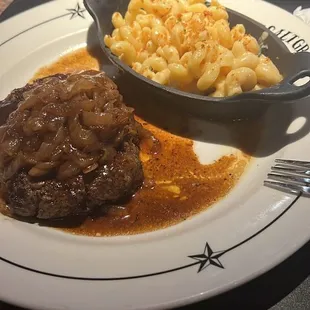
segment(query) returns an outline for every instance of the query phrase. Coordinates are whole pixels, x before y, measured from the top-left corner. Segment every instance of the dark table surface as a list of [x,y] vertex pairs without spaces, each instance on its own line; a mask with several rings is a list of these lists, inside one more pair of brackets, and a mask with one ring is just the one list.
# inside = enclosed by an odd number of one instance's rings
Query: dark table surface
[[[208,309],[212,310],[221,309],[232,309],[263,310],[267,309],[272,310],[310,310],[310,241],[305,246],[281,264],[265,274],[242,286],[224,294],[200,303],[182,308],[182,310],[187,310]],[[31,8],[51,0],[16,0],[0,15],[0,22]],[[269,0],[268,2],[275,4],[291,12],[300,5],[304,8],[310,8],[310,0]],[[21,310],[23,309],[8,305],[0,302],[0,310]]]

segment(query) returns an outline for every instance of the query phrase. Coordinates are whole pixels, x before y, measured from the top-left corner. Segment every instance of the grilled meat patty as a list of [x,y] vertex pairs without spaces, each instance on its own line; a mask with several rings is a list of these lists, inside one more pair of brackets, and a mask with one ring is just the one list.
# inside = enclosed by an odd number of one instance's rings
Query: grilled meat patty
[[[35,217],[39,219],[54,219],[90,213],[99,206],[108,206],[132,195],[143,183],[143,171],[139,156],[139,146],[142,129],[133,116],[133,111],[124,104],[115,84],[105,74],[94,71],[87,71],[74,75],[60,74],[38,80],[14,91],[0,103],[0,121],[2,125],[0,129],[1,182],[4,189],[4,196],[12,214],[24,217]],[[50,158],[42,154],[42,149],[50,151]],[[76,110],[77,105],[81,106]]]

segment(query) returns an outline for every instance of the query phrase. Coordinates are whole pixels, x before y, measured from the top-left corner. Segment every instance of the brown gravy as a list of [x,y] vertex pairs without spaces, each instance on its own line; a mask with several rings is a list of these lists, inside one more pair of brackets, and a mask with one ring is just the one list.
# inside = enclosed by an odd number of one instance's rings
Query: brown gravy
[[[207,208],[226,195],[236,183],[244,171],[251,157],[242,153],[223,157],[211,164],[207,165],[201,164],[193,150],[193,141],[188,138],[173,134],[168,131],[158,127],[137,117],[140,122],[155,135],[161,143],[161,150],[156,154],[150,154],[145,146],[141,146],[141,155],[145,176],[145,182],[143,186],[130,201],[121,206],[113,207],[105,215],[93,218],[89,217],[75,228],[66,228],[65,230],[72,233],[94,236],[106,236],[135,234],[160,229],[183,221]],[[57,73],[63,73],[86,69],[99,69],[100,64],[96,58],[92,56],[90,52],[83,48],[61,57],[57,62],[42,68],[35,74],[34,79]]]

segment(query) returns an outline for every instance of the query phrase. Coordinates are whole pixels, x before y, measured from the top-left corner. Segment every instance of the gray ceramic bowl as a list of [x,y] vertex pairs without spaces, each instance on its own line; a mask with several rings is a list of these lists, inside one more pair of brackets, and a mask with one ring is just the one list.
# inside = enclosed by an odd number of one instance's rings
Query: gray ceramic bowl
[[176,106],[196,115],[213,119],[231,119],[256,118],[266,111],[269,106],[275,104],[283,104],[297,100],[306,97],[310,94],[310,81],[300,87],[292,84],[303,77],[310,77],[310,53],[305,52],[294,54],[290,53],[284,43],[265,27],[259,23],[235,11],[228,9],[230,25],[243,24],[249,34],[258,39],[264,31],[270,34],[264,43],[268,45],[268,49],[264,50],[264,54],[269,57],[273,61],[285,78],[279,85],[261,90],[248,92],[236,96],[220,98],[198,95],[177,90],[171,87],[163,86],[148,79],[137,73],[124,63],[105,46],[103,39],[105,34],[111,34],[114,28],[111,21],[112,14],[117,11],[123,14],[127,11],[129,0],[84,0],[85,6],[93,18],[97,27],[99,42],[104,52],[114,65],[115,64],[123,74],[127,75],[128,79],[128,83],[131,83],[133,88],[138,90],[146,96],[151,96],[156,99]]

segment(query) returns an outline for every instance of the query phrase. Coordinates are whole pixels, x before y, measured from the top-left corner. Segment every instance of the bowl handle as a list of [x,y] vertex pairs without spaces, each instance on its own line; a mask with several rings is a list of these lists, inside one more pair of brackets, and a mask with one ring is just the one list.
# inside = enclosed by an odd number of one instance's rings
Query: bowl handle
[[304,84],[299,86],[293,84],[298,80],[306,77],[310,77],[310,53],[306,52],[302,52],[300,53],[292,54],[290,53],[286,54],[282,61],[285,61],[288,65],[290,69],[286,78],[282,82],[277,85],[254,92],[250,92],[241,94],[239,98],[250,99],[257,99],[265,101],[290,101],[304,98],[310,95],[310,80]]

